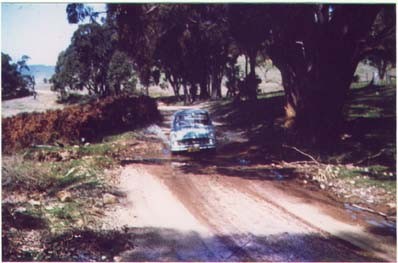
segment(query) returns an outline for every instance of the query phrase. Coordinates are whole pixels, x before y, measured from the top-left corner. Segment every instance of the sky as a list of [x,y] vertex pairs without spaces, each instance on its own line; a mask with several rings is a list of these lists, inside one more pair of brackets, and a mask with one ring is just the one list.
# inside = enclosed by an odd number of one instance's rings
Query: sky
[[[67,3],[59,3],[55,4],[47,3],[1,3],[1,52],[10,55],[14,62],[20,59],[22,55],[27,55],[31,58],[27,63],[31,65],[36,64],[55,65],[59,53],[67,48],[70,43],[73,33],[77,28],[77,24],[71,24],[67,23],[66,8]],[[95,10],[104,10],[104,4],[94,6]]]

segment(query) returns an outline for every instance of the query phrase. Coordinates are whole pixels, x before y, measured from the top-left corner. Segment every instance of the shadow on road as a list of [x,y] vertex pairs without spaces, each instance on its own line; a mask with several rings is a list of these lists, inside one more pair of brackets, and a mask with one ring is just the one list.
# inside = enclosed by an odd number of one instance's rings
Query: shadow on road
[[[113,261],[117,259],[123,261],[234,261],[238,260],[245,261],[356,261],[384,261],[378,258],[364,256],[363,251],[337,239],[316,235],[290,234],[284,233],[277,235],[261,236],[232,234],[227,236],[218,236],[204,237],[196,232],[187,232],[183,233],[170,229],[148,228],[127,228],[120,231],[107,231],[95,232],[87,230],[67,233],[47,241],[48,248],[43,252],[42,260],[59,261]],[[3,254],[3,260],[9,261],[14,259],[12,253]],[[248,240],[245,244],[231,245],[231,240]],[[216,244],[229,244],[226,248],[222,249]]]

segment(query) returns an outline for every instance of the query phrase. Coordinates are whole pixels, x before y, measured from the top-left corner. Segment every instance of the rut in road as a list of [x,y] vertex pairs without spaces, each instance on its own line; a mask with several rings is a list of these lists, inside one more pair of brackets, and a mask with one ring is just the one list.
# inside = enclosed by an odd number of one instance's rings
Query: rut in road
[[225,176],[179,173],[175,171],[170,171],[165,176],[166,172],[161,173],[158,167],[154,167],[153,174],[160,175],[162,180],[177,197],[202,224],[208,226],[215,235],[224,237],[241,250],[239,254],[249,256],[250,260],[261,261],[304,261],[339,260],[360,260],[362,257],[351,251],[352,247],[345,244],[316,227],[288,212],[274,203],[265,201],[248,191],[245,187],[241,187],[242,183],[234,184]]
[[120,183],[122,191],[126,193],[127,197],[118,209],[109,213],[106,219],[105,228],[113,229],[117,228],[126,230],[131,234],[135,249],[131,251],[127,251],[123,254],[123,258],[128,261],[144,260],[147,261],[161,261],[176,260],[189,261],[193,260],[206,261],[221,261],[231,256],[232,252],[218,238],[212,238],[212,233],[195,218],[173,195],[164,184],[159,181],[157,177],[149,173],[144,165],[128,165],[124,170],[121,175]]
[[124,228],[130,235],[135,248],[122,254],[123,259],[130,261],[140,260],[153,261],[165,260],[192,261],[310,261],[331,260],[365,260],[338,241],[330,239],[271,204],[259,200],[222,182],[225,179],[217,176],[182,174],[170,165],[129,165],[122,171],[120,185],[122,190],[128,196],[118,209],[108,214],[108,228]]

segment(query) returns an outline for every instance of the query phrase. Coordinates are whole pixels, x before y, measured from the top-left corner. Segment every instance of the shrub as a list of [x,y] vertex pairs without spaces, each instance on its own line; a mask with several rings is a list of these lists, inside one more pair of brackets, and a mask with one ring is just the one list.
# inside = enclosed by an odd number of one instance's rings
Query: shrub
[[92,141],[96,141],[107,135],[128,131],[150,123],[159,119],[160,115],[155,100],[145,96],[136,97],[126,96],[119,96],[117,97],[109,97],[82,105],[71,106],[62,110],[54,110],[43,113],[24,113],[11,117],[3,118],[2,123],[2,141],[3,153],[10,153],[24,148],[42,144],[53,144],[56,142],[67,144]]

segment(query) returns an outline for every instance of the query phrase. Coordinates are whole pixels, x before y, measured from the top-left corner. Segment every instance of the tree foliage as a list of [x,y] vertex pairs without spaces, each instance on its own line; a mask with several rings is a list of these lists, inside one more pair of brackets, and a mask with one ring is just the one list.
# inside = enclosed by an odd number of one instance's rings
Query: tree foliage
[[95,94],[101,96],[119,94],[123,85],[129,84],[131,89],[132,82],[130,80],[134,73],[131,68],[131,62],[128,57],[116,49],[114,31],[107,25],[101,25],[94,22],[87,24],[79,25],[79,27],[73,35],[70,46],[64,51],[60,53],[55,70],[55,73],[51,80],[54,89],[61,92],[61,95],[68,90],[81,90],[86,89],[91,94]]
[[209,90],[214,91],[215,97],[221,97],[221,80],[226,59],[228,42],[227,23],[225,19],[225,5],[170,5],[148,4],[141,5],[109,4],[108,8],[109,14],[108,18],[118,30],[119,34],[120,45],[132,58],[142,84],[146,86],[156,82],[156,75],[160,69],[172,86],[176,95],[179,95],[180,86],[183,86],[185,101],[196,99],[198,85],[200,88],[200,98],[209,98]]
[[110,92],[112,94],[121,94],[121,88],[124,87],[125,89],[134,90],[137,81],[133,73],[133,69],[132,64],[129,59],[126,53],[119,51],[115,51],[112,56],[110,60],[107,75],[107,82],[109,86]]
[[10,56],[2,52],[2,100],[31,95],[30,94],[34,91],[35,85],[35,80],[33,76],[22,73],[25,72],[29,72],[29,68],[27,64],[28,56],[24,55],[20,60],[13,64]]
[[[370,58],[384,70],[387,61],[395,61],[395,5],[337,4],[321,4],[316,3],[303,5],[283,4],[195,4],[107,4],[107,24],[116,31],[115,45],[129,56],[142,84],[147,87],[158,82],[159,76],[163,74],[178,97],[182,88],[186,103],[196,99],[197,95],[204,99],[209,97],[216,98],[221,97],[221,80],[225,75],[228,79],[227,83],[230,95],[255,99],[258,81],[255,74],[256,62],[259,53],[271,59],[281,72],[286,99],[285,108],[287,120],[284,127],[304,128],[316,136],[339,126],[343,105],[358,62],[365,57]],[[246,55],[246,78],[242,81],[237,79],[236,61],[239,55]],[[73,10],[81,10],[82,18],[72,12],[72,17],[81,20],[88,16],[87,10],[74,5]]]

